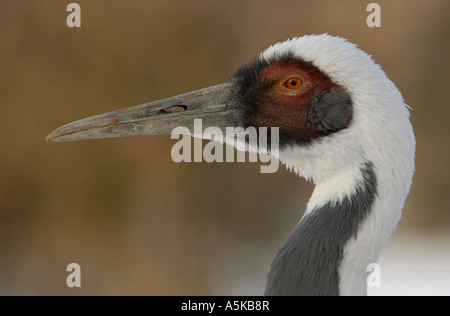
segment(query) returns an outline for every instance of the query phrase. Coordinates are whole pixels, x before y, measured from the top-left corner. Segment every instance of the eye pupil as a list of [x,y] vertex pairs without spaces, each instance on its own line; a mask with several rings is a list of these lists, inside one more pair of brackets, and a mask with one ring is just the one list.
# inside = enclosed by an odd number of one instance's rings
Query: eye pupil
[[292,86],[296,86],[297,85],[297,81],[294,79],[293,78],[290,82],[290,83]]

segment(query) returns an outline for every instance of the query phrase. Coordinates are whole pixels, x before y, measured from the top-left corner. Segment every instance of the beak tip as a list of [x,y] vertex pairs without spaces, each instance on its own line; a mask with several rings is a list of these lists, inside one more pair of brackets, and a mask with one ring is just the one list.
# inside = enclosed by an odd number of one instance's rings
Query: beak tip
[[56,130],[51,133],[45,138],[46,143],[53,143],[60,142],[61,134],[57,132],[59,131],[57,130]]
[[52,142],[53,136],[52,138],[52,134],[49,134],[45,139],[46,143],[48,143]]

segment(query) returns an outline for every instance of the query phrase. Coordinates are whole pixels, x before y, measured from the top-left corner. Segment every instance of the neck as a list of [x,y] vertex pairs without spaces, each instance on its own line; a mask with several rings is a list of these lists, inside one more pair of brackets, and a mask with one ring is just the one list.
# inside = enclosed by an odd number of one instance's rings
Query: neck
[[[355,170],[351,170],[323,183],[318,183],[308,206],[306,214],[279,250],[269,272],[266,289],[266,295],[329,295],[366,294],[366,268],[374,254],[360,256],[356,253],[348,253],[347,248],[351,249],[354,242],[358,240],[358,233],[372,213],[377,194],[377,178],[371,162],[365,162]],[[342,276],[353,273],[344,268],[344,262],[346,267],[352,267],[358,276],[346,278],[344,283]],[[335,194],[333,200],[322,199],[334,189]],[[348,183],[349,172],[355,175],[351,179],[358,179],[353,183]],[[365,245],[369,250],[371,245]]]

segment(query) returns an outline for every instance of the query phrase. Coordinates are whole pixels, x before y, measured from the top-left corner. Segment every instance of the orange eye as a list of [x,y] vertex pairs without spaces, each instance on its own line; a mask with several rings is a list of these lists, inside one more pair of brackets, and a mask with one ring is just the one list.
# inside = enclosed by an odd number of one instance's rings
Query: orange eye
[[295,75],[291,75],[293,76],[289,76],[282,84],[282,87],[291,91],[298,91],[304,87],[304,82],[302,77]]

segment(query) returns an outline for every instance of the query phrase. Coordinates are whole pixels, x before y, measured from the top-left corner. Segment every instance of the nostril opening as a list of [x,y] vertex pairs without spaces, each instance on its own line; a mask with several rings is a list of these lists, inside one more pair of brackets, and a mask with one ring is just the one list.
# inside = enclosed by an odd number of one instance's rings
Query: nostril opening
[[162,109],[160,111],[161,114],[177,113],[180,113],[186,111],[188,108],[188,106],[184,105],[175,105],[168,108]]

